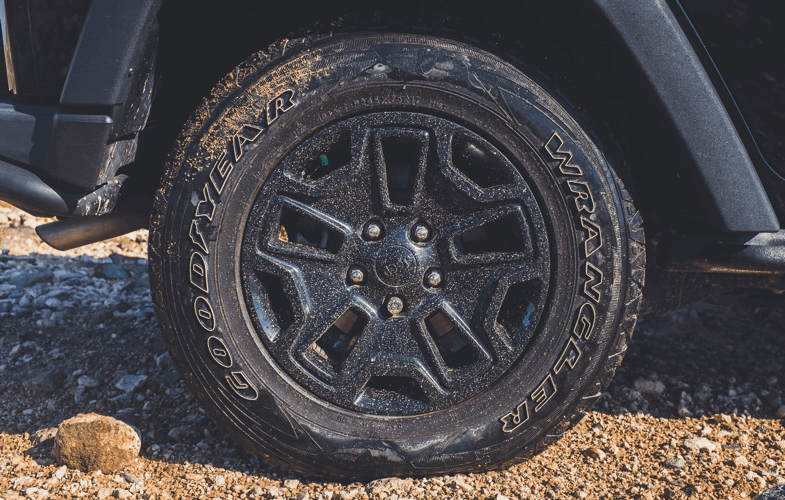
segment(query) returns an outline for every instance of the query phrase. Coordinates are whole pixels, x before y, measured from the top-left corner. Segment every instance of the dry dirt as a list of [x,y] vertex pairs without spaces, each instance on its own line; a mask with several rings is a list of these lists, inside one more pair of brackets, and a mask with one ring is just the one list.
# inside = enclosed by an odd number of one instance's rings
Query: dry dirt
[[[24,498],[233,498],[360,499],[449,498],[483,499],[526,498],[650,499],[661,498],[733,499],[754,497],[758,492],[785,482],[785,428],[783,400],[785,393],[785,308],[738,309],[714,307],[690,307],[662,317],[642,319],[621,369],[595,410],[557,443],[531,461],[502,472],[344,484],[296,478],[259,463],[227,439],[200,410],[173,370],[154,321],[147,285],[145,231],[68,252],[56,252],[40,243],[32,228],[41,221],[0,205],[0,248],[9,249],[0,258],[0,499]],[[48,444],[33,445],[34,434],[76,414],[92,412],[112,416],[136,426],[142,432],[142,453],[135,463],[119,474],[84,473],[59,467]]]

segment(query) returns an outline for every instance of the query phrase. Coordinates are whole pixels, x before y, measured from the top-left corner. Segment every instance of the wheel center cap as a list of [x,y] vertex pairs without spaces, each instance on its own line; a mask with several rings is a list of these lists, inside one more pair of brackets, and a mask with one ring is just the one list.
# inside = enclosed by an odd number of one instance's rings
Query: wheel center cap
[[376,256],[375,265],[376,274],[383,283],[389,286],[397,287],[405,285],[414,280],[417,266],[417,261],[413,253],[408,249],[399,245],[393,245],[382,249]]

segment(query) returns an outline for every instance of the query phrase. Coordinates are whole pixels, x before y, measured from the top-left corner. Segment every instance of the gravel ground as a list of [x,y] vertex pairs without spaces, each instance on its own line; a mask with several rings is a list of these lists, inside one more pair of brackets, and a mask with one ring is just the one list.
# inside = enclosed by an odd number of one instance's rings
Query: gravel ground
[[[0,259],[0,499],[24,498],[251,498],[346,499],[464,498],[469,499],[539,498],[640,499],[671,498],[727,499],[752,498],[760,491],[785,482],[785,333],[785,308],[743,309],[692,306],[658,318],[642,318],[622,367],[594,411],[560,441],[529,462],[501,472],[415,479],[406,478],[347,484],[313,481],[269,468],[243,452],[213,425],[183,388],[160,339],[149,296],[146,264],[146,230],[69,252],[56,252],[39,243],[32,228],[42,221],[0,205],[0,248],[7,248]],[[135,463],[119,474],[83,473],[60,466],[54,461],[45,430],[74,415],[90,412],[111,416],[136,426],[142,434],[142,453]]]

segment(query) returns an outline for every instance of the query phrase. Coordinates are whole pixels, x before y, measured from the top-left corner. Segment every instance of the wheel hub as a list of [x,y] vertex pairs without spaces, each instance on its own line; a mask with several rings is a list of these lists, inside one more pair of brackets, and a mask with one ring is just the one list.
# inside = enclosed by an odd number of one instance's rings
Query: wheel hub
[[355,411],[394,415],[417,414],[448,408],[467,399],[506,373],[536,333],[540,317],[546,306],[550,265],[548,235],[538,204],[523,175],[502,152],[476,133],[447,120],[415,113],[381,112],[348,119],[325,128],[293,149],[271,173],[256,198],[244,233],[241,260],[244,298],[259,338],[281,368],[317,397]]
[[410,283],[416,280],[416,272],[418,268],[417,260],[412,252],[403,246],[397,245],[385,246],[377,255],[375,261],[375,266],[376,273],[380,281],[385,284],[392,287],[399,287]]

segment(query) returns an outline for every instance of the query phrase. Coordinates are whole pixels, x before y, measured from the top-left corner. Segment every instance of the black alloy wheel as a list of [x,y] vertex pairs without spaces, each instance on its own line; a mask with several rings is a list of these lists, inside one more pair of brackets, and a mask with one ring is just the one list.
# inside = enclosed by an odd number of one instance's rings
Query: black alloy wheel
[[[408,415],[443,410],[468,399],[495,382],[525,350],[546,305],[550,268],[547,231],[536,200],[523,177],[500,151],[467,128],[440,118],[409,112],[370,113],[330,125],[289,153],[265,182],[252,207],[245,231],[241,261],[245,300],[260,338],[278,365],[316,396],[347,409],[384,415]],[[489,191],[474,197],[469,194],[477,185]]]
[[643,281],[644,257],[640,216],[601,147],[556,94],[504,60],[468,44],[418,34],[358,33],[285,40],[250,58],[219,84],[182,130],[164,172],[152,216],[150,242],[151,288],[163,337],[191,393],[216,422],[253,453],[288,470],[335,478],[360,478],[471,472],[505,467],[530,457],[567,430],[598,400],[622,358],[635,323]]

